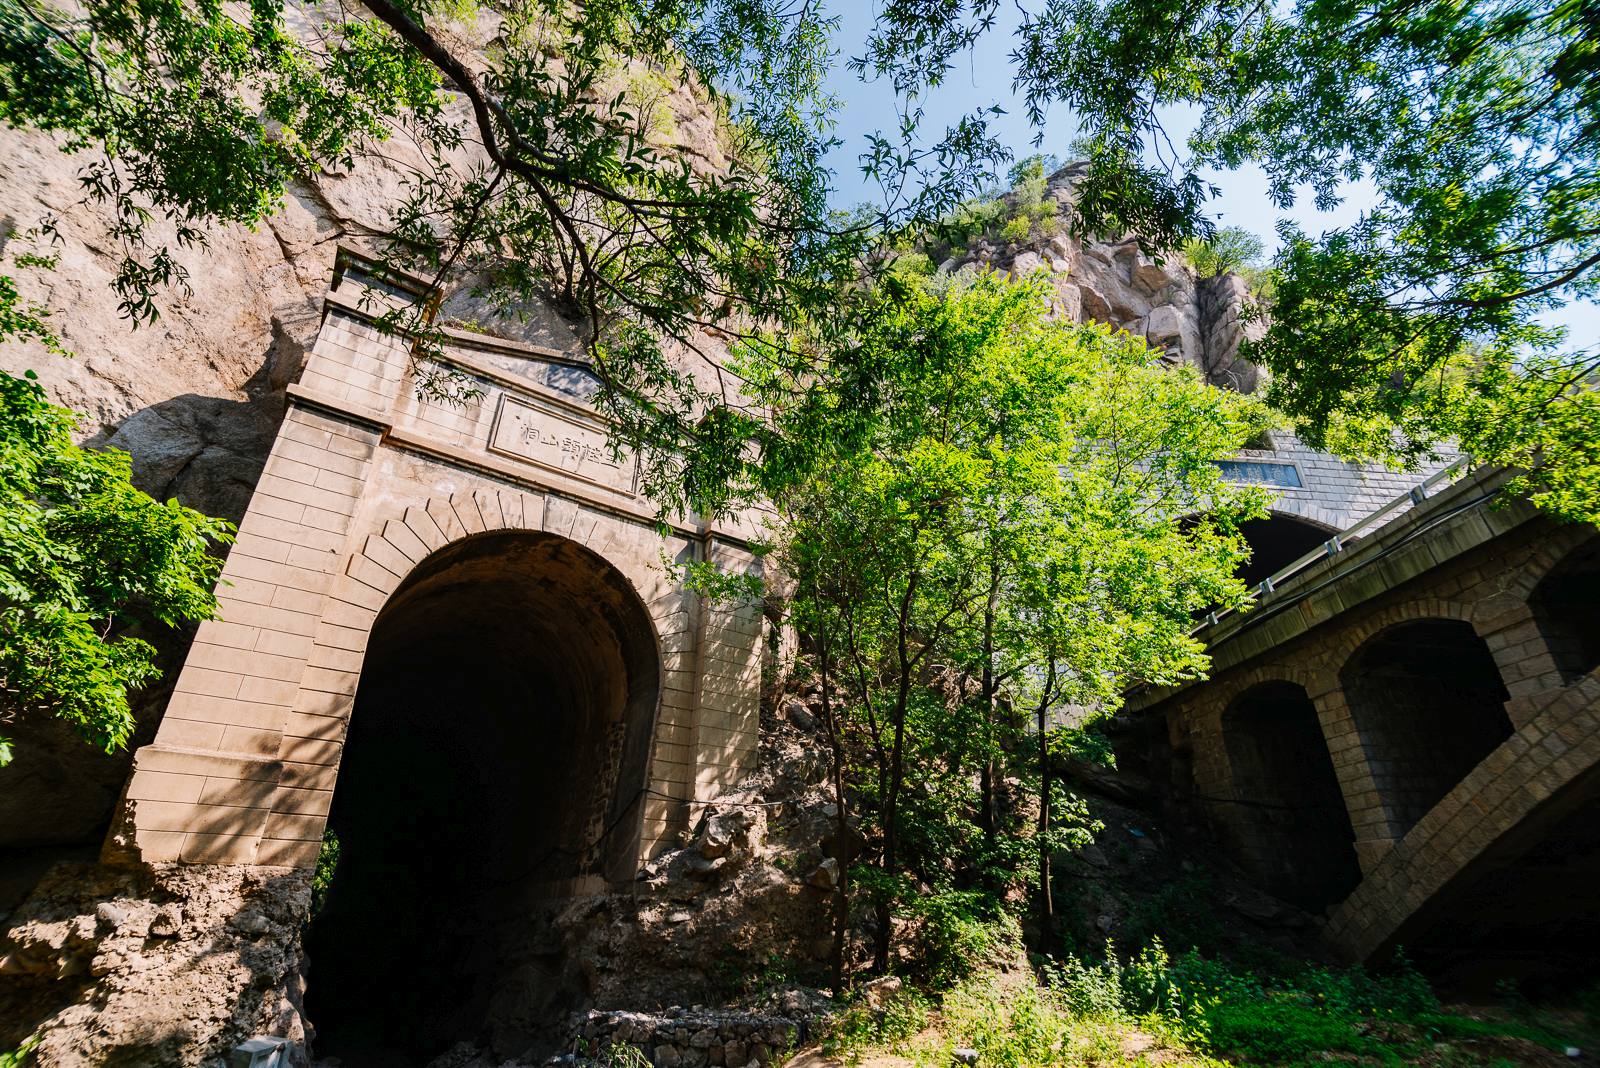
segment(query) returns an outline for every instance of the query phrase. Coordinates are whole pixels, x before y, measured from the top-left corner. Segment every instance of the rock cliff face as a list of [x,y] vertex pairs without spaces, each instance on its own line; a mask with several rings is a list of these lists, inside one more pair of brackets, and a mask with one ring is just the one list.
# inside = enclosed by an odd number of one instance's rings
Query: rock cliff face
[[[981,239],[938,266],[942,273],[988,267],[1022,277],[1044,268],[1051,273],[1061,307],[1077,322],[1097,321],[1144,337],[1172,363],[1186,363],[1200,369],[1213,384],[1249,393],[1257,386],[1258,370],[1238,355],[1242,340],[1260,335],[1265,324],[1245,321],[1242,313],[1249,296],[1243,279],[1233,273],[1201,278],[1178,253],[1156,260],[1144,254],[1133,237],[1116,240],[1085,240],[1062,233],[1007,241]],[[1062,212],[1072,201],[1086,165],[1075,162],[1048,176],[1042,199]],[[1004,198],[1008,207],[1015,206],[1015,193]]]

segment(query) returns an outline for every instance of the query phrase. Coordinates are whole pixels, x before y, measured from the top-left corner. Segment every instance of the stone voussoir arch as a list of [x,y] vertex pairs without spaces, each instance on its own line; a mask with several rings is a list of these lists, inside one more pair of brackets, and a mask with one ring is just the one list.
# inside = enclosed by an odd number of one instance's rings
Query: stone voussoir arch
[[628,558],[611,552],[611,528],[574,506],[564,507],[560,498],[520,491],[476,491],[427,498],[405,507],[399,516],[386,519],[375,525],[351,558],[333,594],[341,602],[366,608],[374,617],[413,569],[433,553],[466,538],[499,531],[553,534],[585,547],[625,576],[657,625],[657,637],[669,632],[666,628],[683,611],[674,598],[662,599],[672,588],[660,573],[636,568]]
[[1287,659],[1276,659],[1256,663],[1242,671],[1230,673],[1221,685],[1212,687],[1215,691],[1214,700],[1219,710],[1225,710],[1250,690],[1262,685],[1277,682],[1289,683],[1300,686],[1313,700],[1336,684],[1336,673],[1320,665],[1313,666]]
[[1323,667],[1310,667],[1288,660],[1273,660],[1255,664],[1244,670],[1230,673],[1199,692],[1205,695],[1205,705],[1196,721],[1205,725],[1209,738],[1198,748],[1201,755],[1195,770],[1202,780],[1197,783],[1202,793],[1233,796],[1239,793],[1235,763],[1227,749],[1225,716],[1243,698],[1258,688],[1278,683],[1286,683],[1300,688],[1317,709],[1319,725],[1323,731],[1323,740],[1332,753],[1334,747],[1329,728],[1337,728],[1339,718],[1331,717],[1319,697],[1337,685],[1336,675]]
[[[555,535],[583,546],[627,579],[653,622],[658,651],[667,636],[685,632],[689,623],[680,592],[658,572],[635,567],[625,554],[612,553],[611,529],[594,515],[549,495],[513,490],[490,491],[478,490],[425,498],[403,507],[400,514],[375,523],[347,564],[333,590],[335,610],[318,631],[310,664],[313,668],[324,666],[332,649],[361,654],[379,613],[411,572],[435,552],[469,538],[495,532],[523,532]],[[353,700],[353,684],[343,688]],[[302,683],[302,690],[321,691]]]
[[1268,509],[1268,518],[1281,517],[1299,521],[1321,528],[1331,537],[1339,532],[1346,521],[1332,510],[1311,500],[1278,497]]
[[[420,498],[373,522],[332,588],[332,604],[318,629],[295,709],[347,722],[355,704],[365,652],[374,627],[387,604],[415,570],[438,553],[471,540],[497,534],[526,533],[553,536],[578,545],[625,579],[649,621],[654,656],[659,664],[665,651],[684,652],[692,638],[693,620],[683,592],[657,568],[637,563],[636,554],[613,551],[619,525],[606,522],[606,517],[554,495],[512,489],[476,490]],[[286,730],[281,759],[292,782],[294,771]],[[650,731],[653,735],[665,695],[659,695],[651,715]],[[341,755],[335,750],[326,760],[336,772]],[[657,779],[653,767],[647,774],[647,783]],[[286,811],[275,803],[275,816]]]
[[1573,553],[1593,540],[1600,539],[1600,532],[1592,525],[1574,523],[1555,528],[1543,539],[1538,549],[1529,555],[1516,570],[1508,574],[1503,592],[1526,604],[1534,591],[1547,576],[1565,562]]
[[1474,633],[1478,633],[1474,620],[1475,612],[1472,606],[1446,598],[1425,597],[1402,600],[1384,607],[1342,628],[1335,643],[1328,652],[1335,676],[1343,671],[1350,661],[1370,640],[1400,624],[1435,619],[1459,621],[1474,627]]

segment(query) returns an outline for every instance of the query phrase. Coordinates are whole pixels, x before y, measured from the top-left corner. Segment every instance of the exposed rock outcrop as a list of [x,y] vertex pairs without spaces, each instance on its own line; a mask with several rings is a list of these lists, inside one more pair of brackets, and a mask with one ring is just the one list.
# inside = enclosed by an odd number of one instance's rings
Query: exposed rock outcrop
[[[1257,368],[1239,358],[1240,343],[1247,337],[1259,337],[1266,325],[1243,314],[1250,297],[1244,279],[1233,273],[1201,278],[1179,253],[1152,259],[1132,236],[1114,240],[1082,239],[1060,231],[1046,236],[1036,228],[1030,237],[1007,241],[981,237],[940,264],[941,273],[989,267],[1021,277],[1043,269],[1050,273],[1060,307],[1067,316],[1079,322],[1096,321],[1143,337],[1171,363],[1186,363],[1201,370],[1211,383],[1248,393],[1256,389]],[[1057,170],[1047,180],[1042,199],[1064,215],[1087,165],[1075,162]],[[1003,198],[1008,208],[1015,208],[1016,194]]]
[[299,934],[310,897],[310,873],[291,869],[163,865],[135,870],[91,865],[62,865],[40,883],[26,907],[26,920],[12,928],[0,954],[0,1049],[12,1049],[32,1033],[41,1036],[37,1063],[65,1068],[97,1066],[207,1065],[219,1062],[235,1044],[257,1033],[274,1033],[302,1043],[307,1033],[300,1012],[303,967]]

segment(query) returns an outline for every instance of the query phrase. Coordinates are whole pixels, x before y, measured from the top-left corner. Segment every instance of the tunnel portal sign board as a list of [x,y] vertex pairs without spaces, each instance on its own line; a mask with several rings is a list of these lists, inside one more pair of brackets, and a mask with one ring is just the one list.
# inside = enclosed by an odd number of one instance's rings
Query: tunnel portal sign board
[[602,430],[583,421],[575,414],[569,415],[553,405],[546,405],[509,394],[503,394],[488,447],[493,451],[563,473],[631,495],[635,493],[635,461],[625,452],[620,462],[614,457],[606,435]]

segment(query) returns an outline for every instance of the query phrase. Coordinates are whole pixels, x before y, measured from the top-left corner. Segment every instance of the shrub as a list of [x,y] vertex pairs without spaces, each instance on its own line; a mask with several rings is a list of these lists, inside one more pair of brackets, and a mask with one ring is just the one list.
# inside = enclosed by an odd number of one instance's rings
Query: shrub
[[1258,267],[1265,248],[1263,241],[1256,235],[1240,227],[1231,226],[1220,228],[1209,242],[1193,239],[1184,243],[1183,252],[1196,271],[1203,276],[1216,276],[1245,269]]
[[928,1025],[928,1004],[918,993],[908,990],[895,995],[876,1008],[859,998],[846,1005],[829,1023],[821,1043],[823,1054],[841,1058],[852,1064],[857,1063],[868,1048],[881,1045],[895,1046],[907,1040]]
[[1014,217],[1007,221],[1000,234],[1007,241],[1018,242],[1026,240],[1030,236],[1032,229],[1032,224],[1027,215],[1023,214]]
[[1196,872],[1164,885],[1160,890],[1141,899],[1130,912],[1123,931],[1131,944],[1142,944],[1159,937],[1176,951],[1197,950],[1214,953],[1224,942],[1223,927],[1210,903],[1214,898],[1206,875]]
[[[942,1021],[951,1046],[958,1044],[977,1050],[979,1064],[998,1068],[1025,1068],[1063,1063],[1062,1050],[1071,1044],[1071,1020],[1052,1000],[1049,993],[1030,983],[1005,985],[994,975],[960,986],[946,997],[941,1007]],[[941,1062],[950,1064],[947,1052]]]
[[921,969],[927,982],[936,989],[946,988],[985,967],[995,965],[1014,955],[1021,942],[1020,930],[1012,917],[1002,911],[993,897],[976,891],[949,891],[911,898],[907,909],[921,927],[917,941],[921,951]]
[[935,265],[929,256],[922,252],[913,251],[901,253],[895,257],[890,266],[890,271],[897,276],[906,277],[922,277],[931,276],[935,271]]
[[42,1041],[39,1035],[34,1035],[22,1042],[20,1046],[13,1051],[7,1052],[0,1049],[0,1068],[19,1068],[26,1063]]
[[1071,1012],[1096,1018],[1118,1017],[1125,1013],[1124,995],[1118,969],[1110,962],[1088,962],[1076,956],[1070,956],[1045,968],[1047,982]]
[[1109,717],[1100,716],[1086,721],[1078,725],[1064,725],[1052,729],[1049,734],[1049,744],[1052,752],[1064,757],[1073,758],[1110,769],[1117,768],[1115,754],[1109,738],[1100,730],[1101,720]]

